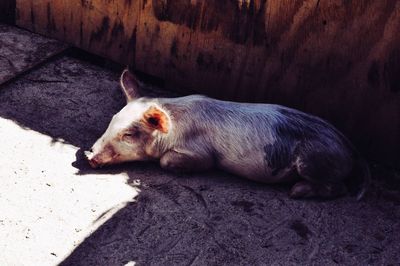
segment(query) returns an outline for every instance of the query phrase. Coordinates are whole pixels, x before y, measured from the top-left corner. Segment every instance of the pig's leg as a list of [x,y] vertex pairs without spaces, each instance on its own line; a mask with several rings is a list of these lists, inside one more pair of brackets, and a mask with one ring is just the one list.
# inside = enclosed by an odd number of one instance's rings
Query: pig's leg
[[213,164],[213,160],[211,156],[203,155],[196,155],[181,153],[174,151],[169,151],[163,155],[160,160],[160,164],[162,168],[168,170],[176,172],[189,172],[204,171],[212,168]]
[[315,153],[311,151],[305,152],[303,151],[297,159],[295,163],[297,172],[302,179],[293,186],[290,192],[290,196],[294,198],[308,198],[313,197],[330,198],[334,198],[345,195],[347,193],[347,189],[343,182],[343,181],[349,174],[349,168],[347,164],[348,159],[327,152],[325,154]]

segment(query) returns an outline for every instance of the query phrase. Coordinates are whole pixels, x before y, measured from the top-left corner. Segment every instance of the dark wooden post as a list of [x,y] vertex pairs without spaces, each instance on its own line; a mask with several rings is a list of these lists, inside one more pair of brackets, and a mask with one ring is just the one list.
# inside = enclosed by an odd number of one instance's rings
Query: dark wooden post
[[4,22],[12,24],[15,23],[15,17],[16,1],[14,0],[1,0],[0,3],[0,22]]

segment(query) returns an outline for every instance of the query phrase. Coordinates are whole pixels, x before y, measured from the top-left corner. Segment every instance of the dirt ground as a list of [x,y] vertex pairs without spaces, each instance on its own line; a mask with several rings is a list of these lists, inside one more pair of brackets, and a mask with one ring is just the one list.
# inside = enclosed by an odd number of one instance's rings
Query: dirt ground
[[118,73],[68,55],[63,55],[5,85],[0,86],[0,265],[239,265],[400,265],[400,175],[397,171],[373,164],[374,183],[366,198],[358,202],[351,196],[329,201],[298,201],[287,198],[288,187],[282,186],[269,186],[245,180],[218,171],[192,175],[176,175],[164,172],[155,163],[133,163],[92,171],[83,159],[82,150],[90,146],[104,131],[112,115],[125,104],[118,86]]
[[65,44],[55,40],[40,36],[12,26],[0,23],[0,84],[10,79],[32,67],[37,65],[45,61],[49,58],[65,50],[68,46]]

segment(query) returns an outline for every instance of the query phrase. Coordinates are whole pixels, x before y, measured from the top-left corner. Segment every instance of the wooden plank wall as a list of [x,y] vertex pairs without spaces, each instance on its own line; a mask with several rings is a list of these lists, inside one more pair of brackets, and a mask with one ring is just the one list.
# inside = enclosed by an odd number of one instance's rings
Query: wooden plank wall
[[0,22],[4,22],[12,24],[15,22],[15,16],[16,0],[0,0]]
[[79,47],[114,60],[123,64],[133,64],[137,69],[165,80],[167,85],[191,89],[219,98],[244,101],[281,103],[319,115],[331,121],[372,157],[384,161],[400,162],[399,150],[400,146],[400,1],[394,0],[331,0],[327,1],[313,0],[96,0],[17,0],[17,22],[20,26],[67,41]]

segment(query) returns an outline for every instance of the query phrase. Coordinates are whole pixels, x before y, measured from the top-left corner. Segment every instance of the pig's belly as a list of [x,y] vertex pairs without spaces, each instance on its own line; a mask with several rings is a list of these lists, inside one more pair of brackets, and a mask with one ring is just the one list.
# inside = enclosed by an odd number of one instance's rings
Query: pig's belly
[[274,169],[269,168],[267,162],[263,160],[238,160],[224,159],[219,162],[218,167],[223,170],[236,175],[252,180],[260,182],[269,183],[278,183],[294,181],[297,177],[295,171],[295,167],[291,165],[276,172]]

